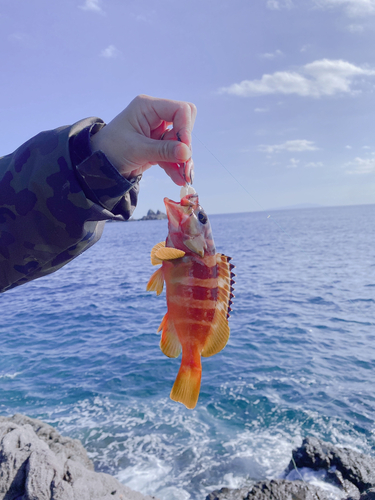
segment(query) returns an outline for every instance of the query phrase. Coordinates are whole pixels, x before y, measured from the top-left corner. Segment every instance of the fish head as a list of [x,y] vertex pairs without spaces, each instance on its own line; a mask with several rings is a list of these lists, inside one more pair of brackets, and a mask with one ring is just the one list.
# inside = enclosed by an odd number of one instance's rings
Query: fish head
[[202,258],[207,255],[214,255],[216,251],[213,239],[209,220],[204,210],[199,204],[198,194],[188,194],[182,198],[180,202],[175,202],[167,198],[164,198],[168,220],[168,236],[166,242],[166,246],[182,250],[188,255],[198,254]]

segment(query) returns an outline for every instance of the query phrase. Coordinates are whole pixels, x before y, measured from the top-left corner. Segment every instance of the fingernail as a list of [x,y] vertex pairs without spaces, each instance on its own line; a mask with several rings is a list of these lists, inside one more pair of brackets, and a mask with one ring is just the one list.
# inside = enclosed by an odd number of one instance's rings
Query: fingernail
[[181,143],[177,143],[175,147],[174,148],[174,154],[177,160],[181,162],[181,161],[185,161],[186,158],[185,149],[184,145]]
[[194,168],[192,160],[191,159],[186,162],[184,169],[184,176],[186,181],[190,184],[192,184],[194,179]]

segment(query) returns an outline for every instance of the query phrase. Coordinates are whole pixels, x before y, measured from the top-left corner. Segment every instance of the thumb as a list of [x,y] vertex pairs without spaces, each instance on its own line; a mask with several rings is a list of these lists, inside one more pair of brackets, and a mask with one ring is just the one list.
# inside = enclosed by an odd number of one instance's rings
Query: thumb
[[143,153],[146,157],[147,161],[151,163],[158,163],[162,162],[173,163],[183,163],[191,158],[191,150],[186,144],[173,140],[157,140],[144,137],[143,143]]

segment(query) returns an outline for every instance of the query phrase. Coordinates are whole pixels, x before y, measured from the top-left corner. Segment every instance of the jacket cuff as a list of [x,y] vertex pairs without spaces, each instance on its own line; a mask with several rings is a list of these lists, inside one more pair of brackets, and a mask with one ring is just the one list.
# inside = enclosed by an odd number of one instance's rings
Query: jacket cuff
[[83,190],[87,198],[103,207],[113,213],[117,213],[116,206],[124,204],[122,198],[134,187],[138,193],[138,183],[142,176],[141,175],[128,180],[124,178],[108,159],[104,153],[100,150],[93,152],[91,146],[90,137],[101,129],[105,125],[102,123],[95,123],[80,131],[74,139],[72,146],[74,153],[74,165]]

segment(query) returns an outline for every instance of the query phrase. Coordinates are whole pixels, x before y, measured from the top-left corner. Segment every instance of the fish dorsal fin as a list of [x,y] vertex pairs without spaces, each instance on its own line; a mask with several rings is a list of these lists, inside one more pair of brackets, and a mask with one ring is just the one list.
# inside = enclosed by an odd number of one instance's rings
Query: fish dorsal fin
[[147,291],[154,291],[159,295],[160,295],[163,289],[164,285],[164,280],[163,269],[159,268],[151,276],[146,288]]
[[165,243],[164,241],[157,244],[152,248],[151,253],[151,261],[152,265],[158,265],[162,264],[162,260],[158,259],[155,255],[156,252],[161,248],[165,247]]
[[216,260],[218,267],[218,299],[216,305],[216,311],[212,322],[211,331],[208,337],[201,354],[205,357],[209,357],[221,351],[228,342],[230,331],[228,323],[229,313],[231,309],[234,287],[233,289],[234,279],[233,281],[234,274],[231,270],[235,267],[230,262],[230,258],[222,254],[216,254]]
[[173,323],[169,320],[167,311],[159,327],[158,332],[162,329],[162,334],[160,343],[160,347],[163,353],[170,358],[174,358],[178,357],[181,351],[181,345],[174,327]]
[[183,257],[185,254],[185,252],[181,250],[173,248],[167,247],[160,247],[155,253],[155,257],[161,261],[165,261],[177,259]]
[[231,258],[226,256],[223,254],[216,254],[216,258],[218,267],[218,292],[219,302],[218,307],[225,315],[227,319],[229,318],[232,304],[234,296],[233,292],[234,290],[233,286],[235,283],[234,279],[235,275],[232,270],[235,266],[230,263]]

